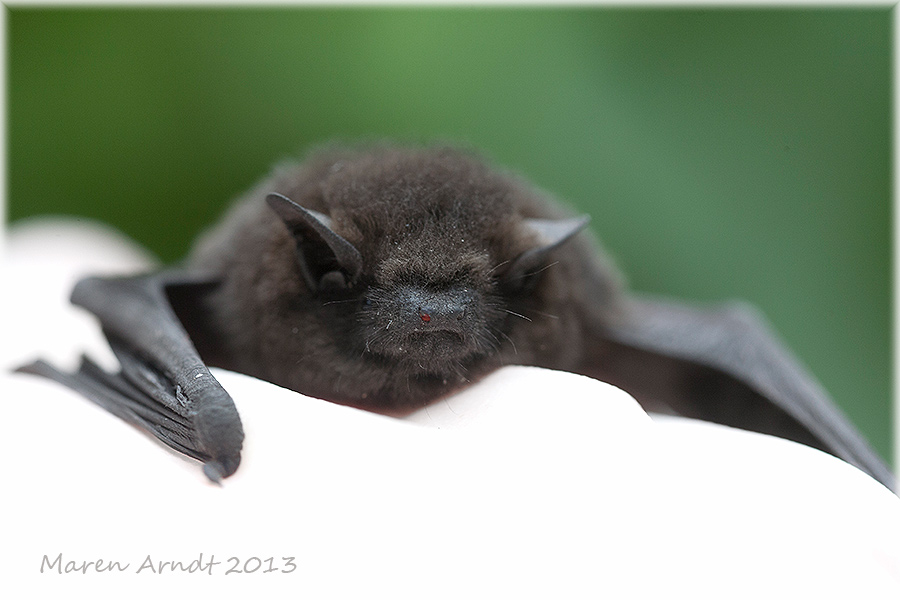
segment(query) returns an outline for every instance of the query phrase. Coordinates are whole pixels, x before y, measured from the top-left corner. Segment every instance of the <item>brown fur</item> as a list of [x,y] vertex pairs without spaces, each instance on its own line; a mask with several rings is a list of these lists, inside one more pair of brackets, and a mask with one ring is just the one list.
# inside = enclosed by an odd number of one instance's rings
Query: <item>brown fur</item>
[[[607,312],[613,311],[619,288],[618,277],[584,232],[551,252],[546,268],[528,291],[511,290],[503,275],[514,259],[539,243],[524,218],[563,218],[567,213],[549,198],[515,176],[492,169],[477,157],[452,149],[380,146],[349,150],[325,150],[300,164],[283,166],[238,201],[221,225],[202,237],[189,258],[190,266],[221,276],[224,282],[209,299],[206,316],[219,335],[215,363],[318,397],[377,410],[403,409],[423,404],[504,364],[526,364],[577,371],[590,328],[601,325]],[[279,192],[302,206],[330,216],[332,230],[355,246],[363,257],[363,273],[352,287],[335,294],[322,294],[308,288],[299,273],[295,241],[264,199],[269,192]],[[459,319],[464,331],[433,331],[418,321],[401,299],[410,294],[442,300],[461,293],[466,307]]]

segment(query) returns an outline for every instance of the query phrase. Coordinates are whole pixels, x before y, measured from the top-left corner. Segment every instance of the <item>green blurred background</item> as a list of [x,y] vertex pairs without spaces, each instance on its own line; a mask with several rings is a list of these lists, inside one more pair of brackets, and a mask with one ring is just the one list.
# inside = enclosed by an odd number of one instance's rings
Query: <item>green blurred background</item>
[[197,231],[214,221],[228,201],[266,173],[272,163],[325,140],[389,137],[411,141],[452,140],[476,147],[593,217],[592,225],[637,290],[702,301],[744,298],[761,308],[788,343],[887,458],[891,448],[891,9],[718,9],[528,8],[44,9],[7,7],[9,219],[60,213],[108,221],[170,262],[183,255]]

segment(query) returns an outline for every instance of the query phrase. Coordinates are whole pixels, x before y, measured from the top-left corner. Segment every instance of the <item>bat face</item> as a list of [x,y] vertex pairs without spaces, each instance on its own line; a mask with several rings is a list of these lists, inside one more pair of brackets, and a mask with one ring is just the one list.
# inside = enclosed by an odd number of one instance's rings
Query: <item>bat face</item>
[[395,257],[380,264],[370,284],[366,286],[357,305],[355,320],[359,327],[354,343],[362,346],[364,352],[373,358],[395,364],[397,369],[413,374],[429,375],[454,380],[464,377],[467,368],[479,360],[498,351],[501,338],[505,333],[505,300],[500,294],[498,278],[492,277],[493,266],[487,252],[461,252],[451,259],[457,268],[451,272],[439,273],[409,269],[401,257]]
[[[501,269],[495,267],[487,245],[458,216],[439,216],[433,205],[422,201],[415,210],[407,210],[402,228],[370,228],[363,237],[375,243],[351,243],[335,230],[334,222],[326,215],[310,211],[277,193],[268,195],[268,203],[297,242],[295,257],[298,272],[306,285],[305,298],[320,302],[320,312],[328,313],[328,344],[359,355],[361,359],[389,366],[396,376],[439,378],[443,381],[460,379],[478,360],[497,351],[504,323]],[[460,243],[441,246],[451,229]],[[466,236],[475,243],[464,244]]]

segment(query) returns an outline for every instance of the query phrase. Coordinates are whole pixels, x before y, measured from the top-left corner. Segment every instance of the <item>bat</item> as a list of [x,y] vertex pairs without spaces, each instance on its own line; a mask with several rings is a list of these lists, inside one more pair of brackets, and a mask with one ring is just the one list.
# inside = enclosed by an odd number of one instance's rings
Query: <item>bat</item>
[[706,307],[641,296],[626,290],[615,267],[585,227],[589,218],[575,216],[519,176],[494,167],[472,152],[446,147],[378,145],[321,149],[302,162],[283,165],[235,202],[220,224],[203,234],[180,266],[128,277],[82,279],[73,289],[71,301],[94,314],[120,363],[120,372],[106,372],[85,356],[77,373],[62,372],[41,359],[19,369],[59,381],[178,451],[203,462],[206,475],[215,483],[237,471],[244,433],[232,399],[208,370],[213,366],[245,373],[318,398],[387,414],[406,414],[465,386],[503,365],[531,365],[583,374],[613,384],[632,394],[647,410],[667,412],[784,437],[837,455],[893,489],[893,474],[821,388],[748,305],[730,304]]

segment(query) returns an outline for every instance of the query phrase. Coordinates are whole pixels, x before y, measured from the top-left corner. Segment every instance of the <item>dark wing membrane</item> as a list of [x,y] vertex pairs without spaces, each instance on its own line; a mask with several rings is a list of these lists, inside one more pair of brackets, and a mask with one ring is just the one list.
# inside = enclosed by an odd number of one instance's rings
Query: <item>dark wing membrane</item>
[[779,341],[761,316],[749,306],[736,304],[704,309],[669,301],[632,297],[626,300],[621,317],[603,335],[610,342],[598,368],[600,377],[630,392],[649,409],[660,409],[659,401],[677,414],[775,435],[816,447],[839,457],[865,471],[893,490],[896,481],[892,472],[819,385]]
[[[135,380],[125,375],[127,368],[116,374],[106,372],[87,357],[83,357],[79,370],[74,373],[67,373],[59,370],[43,360],[21,367],[18,371],[42,376],[56,381],[76,391],[118,417],[153,434],[167,445],[180,452],[201,461],[206,461],[210,459],[196,444],[196,436],[190,421],[190,415],[177,401],[177,396],[172,394],[162,403],[156,399],[164,393],[161,385],[155,388],[155,395],[147,394],[143,386],[135,385]],[[149,379],[142,382],[155,387]]]
[[174,312],[166,292],[169,286],[177,287],[182,304],[189,298],[193,286],[198,296],[211,285],[209,280],[174,271],[166,271],[155,274],[126,278],[89,278],[78,282],[72,295],[72,302],[86,308],[99,318],[104,332],[121,365],[121,371],[114,374],[106,372],[86,358],[76,373],[65,373],[40,360],[18,370],[51,378],[75,390],[122,419],[151,433],[173,449],[204,462],[204,471],[211,480],[217,481],[234,473],[239,465],[243,434],[240,418],[231,398],[210,373]]

